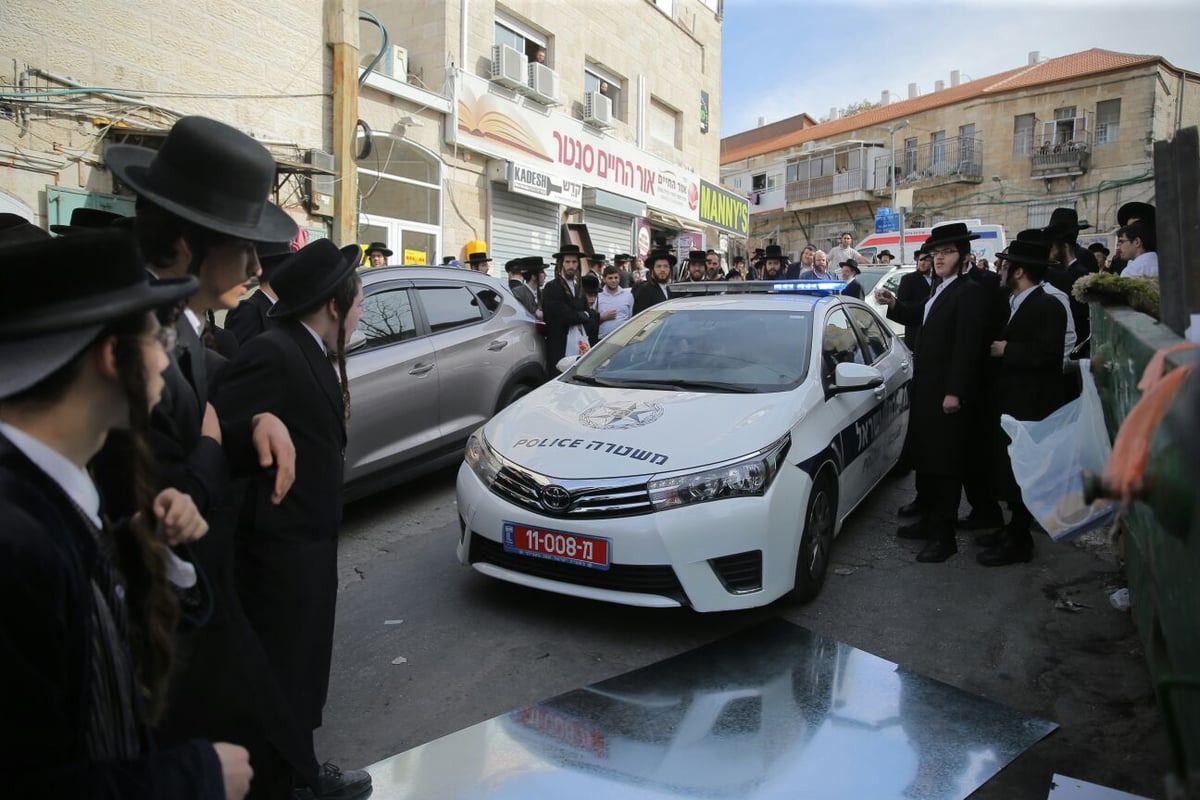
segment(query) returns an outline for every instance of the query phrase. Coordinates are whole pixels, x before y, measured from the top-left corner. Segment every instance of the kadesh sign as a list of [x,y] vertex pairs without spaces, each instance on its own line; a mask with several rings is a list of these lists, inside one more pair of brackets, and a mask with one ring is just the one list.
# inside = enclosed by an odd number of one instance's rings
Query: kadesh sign
[[746,198],[738,194],[701,180],[700,187],[699,220],[717,228],[742,237],[748,236],[749,222],[749,204]]
[[563,180],[546,172],[518,162],[510,162],[508,168],[509,191],[522,194],[550,202],[562,204],[576,208],[580,208],[582,204],[582,184]]

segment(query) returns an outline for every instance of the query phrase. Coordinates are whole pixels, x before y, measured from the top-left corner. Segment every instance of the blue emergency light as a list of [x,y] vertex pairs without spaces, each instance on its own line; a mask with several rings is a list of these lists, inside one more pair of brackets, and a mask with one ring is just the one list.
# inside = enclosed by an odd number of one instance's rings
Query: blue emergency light
[[785,281],[756,280],[752,281],[710,281],[674,283],[669,286],[672,296],[728,294],[796,294],[814,296],[826,296],[840,294],[847,284],[841,281],[821,280],[801,280]]
[[771,287],[772,293],[790,293],[822,296],[838,294],[846,287],[847,283],[838,281],[805,280],[801,281],[774,282]]

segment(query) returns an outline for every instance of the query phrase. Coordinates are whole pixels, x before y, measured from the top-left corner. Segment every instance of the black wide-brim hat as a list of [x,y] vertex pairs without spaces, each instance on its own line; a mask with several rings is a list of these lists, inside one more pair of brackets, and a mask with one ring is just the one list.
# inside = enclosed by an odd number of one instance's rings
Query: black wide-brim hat
[[122,214],[91,208],[81,207],[73,210],[70,217],[70,221],[68,225],[56,224],[50,226],[50,232],[61,235],[71,235],[82,231],[106,227],[123,218]]
[[643,262],[647,269],[652,269],[654,264],[657,260],[666,259],[672,268],[677,265],[677,260],[676,256],[666,250],[655,250],[648,253]]
[[256,243],[256,252],[262,272],[261,279],[269,283],[278,267],[298,252],[293,250],[290,242],[262,242]]
[[390,257],[393,255],[393,251],[388,248],[385,243],[379,242],[372,242],[366,249],[364,255],[369,257],[372,252],[381,252],[386,257]]
[[[0,247],[0,398],[10,397],[36,385],[86,348],[108,323],[127,316],[176,303],[191,295],[198,286],[193,276],[152,281],[145,269],[134,236],[128,231],[111,228],[15,244]],[[54,275],[54,291],[46,291],[46,274]]]
[[329,239],[317,239],[304,247],[276,268],[271,281],[273,291],[279,298],[268,312],[268,317],[279,318],[293,316],[306,312],[330,298],[341,284],[358,266],[362,252],[359,245],[354,244],[339,248]]
[[0,246],[33,241],[40,241],[50,238],[50,234],[32,223],[24,217],[10,212],[0,213]]
[[542,258],[538,256],[531,256],[518,259],[518,262],[521,266],[521,274],[527,279],[533,275],[539,273],[543,273],[547,271],[547,266]]
[[781,246],[777,245],[768,245],[765,249],[761,260],[777,260],[781,261],[785,260]]
[[574,244],[561,245],[561,250],[553,254],[552,256],[556,261],[567,255],[574,255],[580,258],[585,258],[587,254],[583,253],[580,247]]
[[894,259],[895,257],[889,250],[885,249],[877,253],[877,258],[881,258],[885,256]]
[[996,261],[1005,260],[1017,265],[1030,265],[1050,267],[1055,266],[1060,266],[1060,262],[1049,258],[1051,245],[1049,241],[1033,238],[1021,239],[1019,235],[1005,250],[998,253],[994,257]]
[[706,264],[707,260],[707,255],[706,251],[696,250],[691,250],[688,254],[688,264],[695,263]]
[[1076,210],[1069,207],[1054,208],[1047,224],[1043,229],[1046,235],[1058,239],[1073,239],[1080,231],[1092,227],[1086,222],[1080,223]]
[[858,262],[852,259],[848,259],[838,264],[839,267],[849,267],[853,269],[856,274],[861,274],[861,268]]
[[105,160],[112,172],[139,196],[173,214],[208,230],[251,241],[291,241],[298,229],[294,219],[267,199],[275,186],[275,161],[265,147],[246,134],[228,125],[208,118],[192,116],[180,119],[172,128],[158,151],[131,145],[110,145],[105,152]]
[[964,223],[948,223],[933,228],[929,236],[922,246],[922,252],[929,252],[941,245],[948,244],[956,244],[981,238],[980,234],[972,233]]
[[473,265],[481,263],[491,262],[493,260],[488,256],[486,252],[478,252],[470,255],[467,262]]
[[1153,228],[1156,223],[1156,210],[1154,206],[1144,202],[1134,201],[1123,204],[1118,210],[1117,214],[1118,224],[1123,227],[1128,224],[1131,218],[1135,218],[1144,223],[1148,223]]

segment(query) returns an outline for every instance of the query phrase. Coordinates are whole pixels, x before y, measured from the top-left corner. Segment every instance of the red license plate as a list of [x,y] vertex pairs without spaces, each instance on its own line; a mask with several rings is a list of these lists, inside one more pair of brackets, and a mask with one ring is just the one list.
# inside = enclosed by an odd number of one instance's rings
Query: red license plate
[[516,720],[522,725],[576,748],[587,751],[601,757],[606,757],[607,751],[606,736],[604,732],[581,720],[545,707],[535,705],[522,708],[512,713]]
[[503,545],[506,552],[514,553],[604,570],[609,569],[611,544],[609,539],[586,536],[559,531],[536,528],[505,522],[503,528]]

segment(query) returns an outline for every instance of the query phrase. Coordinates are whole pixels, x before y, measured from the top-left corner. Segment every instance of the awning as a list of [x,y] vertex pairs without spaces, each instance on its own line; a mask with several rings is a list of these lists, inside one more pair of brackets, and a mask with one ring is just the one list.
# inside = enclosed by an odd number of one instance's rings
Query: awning
[[677,230],[683,230],[700,233],[703,229],[698,221],[685,220],[674,215],[648,208],[646,212],[647,219],[655,223]]

